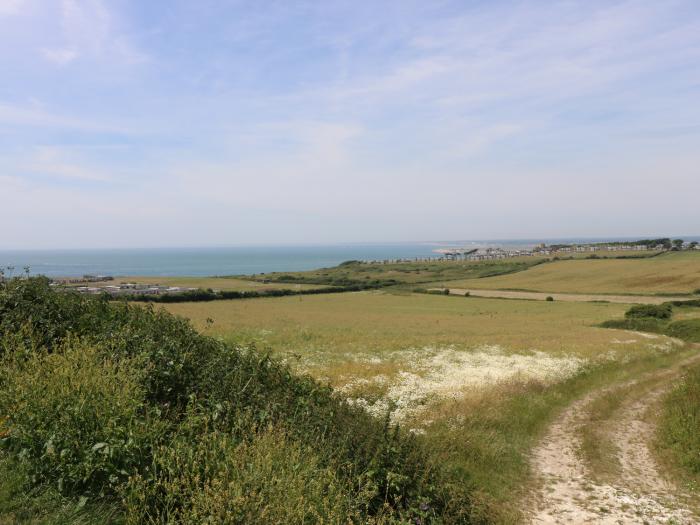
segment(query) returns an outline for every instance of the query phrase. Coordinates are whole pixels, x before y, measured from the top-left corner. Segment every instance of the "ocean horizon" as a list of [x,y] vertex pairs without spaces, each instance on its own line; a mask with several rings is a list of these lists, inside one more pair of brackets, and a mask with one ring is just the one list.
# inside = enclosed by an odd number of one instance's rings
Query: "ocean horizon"
[[[373,260],[422,258],[439,256],[436,250],[451,248],[484,248],[488,247],[527,248],[540,242],[555,243],[609,242],[636,240],[632,238],[567,238],[563,239],[472,240],[369,243],[345,243],[322,245],[289,245],[171,248],[53,249],[21,250],[0,250],[0,269],[14,266],[13,275],[24,274],[24,267],[29,267],[31,275],[44,275],[50,277],[79,277],[85,275],[137,276],[211,276],[257,274],[279,271],[301,271],[334,266],[348,260]],[[698,236],[685,236],[685,240],[700,240]]]

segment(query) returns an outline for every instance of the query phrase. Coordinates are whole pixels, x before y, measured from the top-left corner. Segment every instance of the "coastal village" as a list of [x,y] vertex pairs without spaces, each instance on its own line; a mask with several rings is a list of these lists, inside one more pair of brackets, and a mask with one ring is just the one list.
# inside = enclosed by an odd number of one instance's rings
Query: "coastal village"
[[[80,279],[52,280],[51,287],[70,287],[71,289],[83,294],[93,294],[93,295],[105,293],[115,297],[122,296],[157,295],[181,293],[196,290],[196,288],[173,286],[168,286],[157,284],[125,283],[115,284],[100,284],[114,280],[113,276],[95,276],[87,275]],[[90,283],[90,285],[86,284],[81,283]]]
[[555,256],[566,256],[576,254],[589,254],[593,256],[597,253],[604,252],[642,252],[655,251],[660,252],[672,250],[700,250],[699,242],[687,242],[680,240],[672,242],[666,239],[660,240],[665,242],[654,243],[641,241],[633,243],[550,245],[541,243],[530,249],[506,249],[497,247],[491,248],[455,248],[434,250],[439,254],[434,257],[424,257],[363,261],[368,264],[392,264],[406,262],[433,262],[462,260],[471,261],[497,260],[518,257]]

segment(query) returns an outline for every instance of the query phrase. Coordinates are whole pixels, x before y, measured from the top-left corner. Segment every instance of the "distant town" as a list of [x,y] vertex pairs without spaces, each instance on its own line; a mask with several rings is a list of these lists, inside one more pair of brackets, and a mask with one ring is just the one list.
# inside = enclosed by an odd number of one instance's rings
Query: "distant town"
[[367,264],[392,264],[406,262],[432,262],[462,260],[471,261],[496,260],[517,257],[550,256],[561,256],[584,253],[593,255],[597,252],[620,252],[673,251],[700,250],[700,245],[697,241],[687,242],[681,239],[672,240],[667,238],[624,242],[577,244],[560,244],[548,245],[541,243],[530,249],[478,248],[456,248],[435,250],[439,255],[432,257],[424,257],[362,261]]
[[[563,257],[584,254],[591,258],[596,258],[598,253],[621,252],[631,252],[628,257],[643,252],[656,252],[700,250],[700,244],[696,241],[689,242],[682,239],[659,238],[634,241],[578,244],[549,244],[541,243],[529,249],[508,249],[496,247],[478,248],[448,248],[435,250],[436,256],[393,259],[352,261],[358,264],[371,264],[380,265],[421,262],[480,261],[497,260],[520,257]],[[198,290],[197,288],[163,285],[155,283],[116,282],[113,275],[85,275],[79,278],[56,278],[51,280],[51,286],[84,294],[108,294],[115,297],[174,294]],[[15,276],[15,266],[0,267],[0,281]],[[21,269],[27,277],[30,273],[30,268],[26,266]]]

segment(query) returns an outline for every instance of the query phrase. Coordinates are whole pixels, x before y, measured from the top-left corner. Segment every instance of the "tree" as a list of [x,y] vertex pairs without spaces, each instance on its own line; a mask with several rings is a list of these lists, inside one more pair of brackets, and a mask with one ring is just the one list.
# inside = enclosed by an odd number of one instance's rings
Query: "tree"
[[673,250],[681,250],[684,242],[683,239],[674,239],[672,242]]

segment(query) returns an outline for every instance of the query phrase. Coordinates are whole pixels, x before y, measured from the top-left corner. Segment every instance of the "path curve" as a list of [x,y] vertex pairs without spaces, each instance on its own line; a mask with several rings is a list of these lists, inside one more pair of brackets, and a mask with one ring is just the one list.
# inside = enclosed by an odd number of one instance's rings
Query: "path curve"
[[[648,445],[653,437],[654,429],[648,418],[648,412],[668,389],[672,379],[680,375],[684,366],[700,361],[700,355],[696,355],[673,366],[642,377],[635,381],[598,390],[571,404],[550,427],[548,433],[533,453],[532,466],[541,481],[541,488],[530,507],[530,521],[534,524],[577,524],[588,523],[611,524],[692,524],[700,522],[700,516],[695,515],[685,503],[690,496],[686,495],[674,484],[663,477],[658,468]],[[651,390],[644,390],[642,394],[625,401],[616,412],[614,422],[605,432],[607,438],[617,445],[621,472],[609,483],[597,482],[589,476],[584,462],[578,453],[580,442],[579,429],[588,405],[597,398],[616,389],[634,384],[642,380],[655,382]]]

